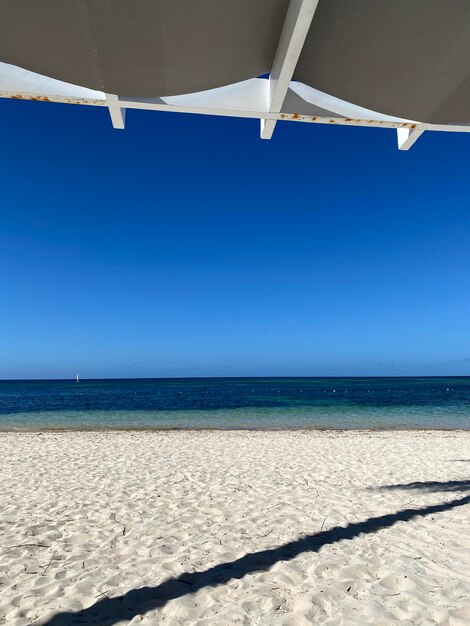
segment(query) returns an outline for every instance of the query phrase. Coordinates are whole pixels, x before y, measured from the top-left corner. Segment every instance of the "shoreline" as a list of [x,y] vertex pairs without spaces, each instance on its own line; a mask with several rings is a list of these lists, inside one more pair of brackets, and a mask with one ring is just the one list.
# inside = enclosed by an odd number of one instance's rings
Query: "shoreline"
[[238,432],[242,433],[297,432],[303,432],[307,433],[316,432],[361,433],[378,433],[389,432],[393,433],[414,432],[429,432],[446,433],[450,432],[463,433],[470,433],[470,426],[466,428],[422,427],[402,426],[392,427],[388,426],[371,428],[354,428],[326,426],[298,427],[252,427],[248,428],[238,427],[166,427],[140,426],[132,427],[98,426],[68,427],[51,427],[7,429],[0,427],[0,434],[71,433],[120,433],[131,432],[143,433],[147,432],[152,433],[169,432],[173,433],[182,432]]

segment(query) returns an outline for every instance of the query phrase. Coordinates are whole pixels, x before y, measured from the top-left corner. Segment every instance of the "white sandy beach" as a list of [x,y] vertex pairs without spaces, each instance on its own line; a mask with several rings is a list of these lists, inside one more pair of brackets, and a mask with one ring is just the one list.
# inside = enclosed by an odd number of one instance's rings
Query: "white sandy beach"
[[217,625],[248,624],[299,626],[306,624],[431,624],[468,625],[470,621],[470,432],[189,432],[0,433],[0,623],[10,626],[36,625],[113,624]]

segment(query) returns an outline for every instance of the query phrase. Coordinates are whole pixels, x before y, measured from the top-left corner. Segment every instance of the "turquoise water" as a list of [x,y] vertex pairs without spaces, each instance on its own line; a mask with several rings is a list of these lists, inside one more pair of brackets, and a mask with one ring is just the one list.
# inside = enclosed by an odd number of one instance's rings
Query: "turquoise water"
[[426,428],[470,429],[470,377],[448,378],[241,378],[84,380],[77,384],[73,381],[0,381],[0,430],[75,428],[176,428],[261,429],[326,428],[359,429]]

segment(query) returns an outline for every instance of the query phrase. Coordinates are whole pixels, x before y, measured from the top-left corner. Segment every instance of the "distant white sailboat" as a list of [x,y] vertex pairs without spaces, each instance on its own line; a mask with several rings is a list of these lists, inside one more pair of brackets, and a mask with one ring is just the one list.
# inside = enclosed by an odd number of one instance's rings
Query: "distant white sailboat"
[[76,379],[76,383],[79,383],[80,381],[79,375],[77,373]]

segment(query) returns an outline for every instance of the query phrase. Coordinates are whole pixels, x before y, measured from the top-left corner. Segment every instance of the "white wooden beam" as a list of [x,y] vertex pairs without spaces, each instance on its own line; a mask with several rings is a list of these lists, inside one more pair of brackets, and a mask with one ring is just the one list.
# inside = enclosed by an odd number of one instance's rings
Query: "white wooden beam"
[[46,102],[51,102],[108,107],[116,128],[124,128],[124,109],[133,109],[246,118],[265,119],[268,126],[279,120],[319,124],[387,128],[400,130],[399,148],[408,149],[423,132],[457,132],[470,133],[470,124],[433,124],[401,119],[365,109],[333,97],[291,80],[290,88],[307,102],[331,112],[330,116],[316,116],[279,111],[275,113],[269,111],[269,80],[262,78],[252,79],[231,85],[202,92],[170,97],[154,98],[136,98],[112,95],[59,81],[0,62],[0,98]]
[[113,127],[116,129],[125,129],[125,116],[126,110],[125,108],[121,108],[118,96],[113,94],[106,94],[106,104],[108,107]]
[[[279,121],[291,121],[305,123],[396,129],[411,131],[454,132],[470,133],[470,124],[436,124],[416,122],[405,122],[398,120],[390,120],[360,117],[346,118],[342,116],[337,118],[333,113],[329,116],[315,116],[282,112],[276,113],[270,113],[260,108],[251,107],[243,108],[239,105],[237,108],[229,107],[225,102],[223,106],[198,103],[194,104],[175,102],[179,96],[171,98],[171,103],[162,98],[137,98],[119,97],[119,109],[132,109],[173,113],[181,113],[244,118],[252,118]],[[24,92],[20,93],[2,89],[0,84],[0,98],[69,104],[110,107],[104,98],[69,97],[61,94],[44,96],[40,93]],[[266,83],[267,79],[253,79]],[[413,140],[417,139],[419,135],[414,135]]]
[[[288,9],[269,79],[269,113],[275,113],[280,112],[299,58],[319,0],[291,0]],[[261,120],[261,139],[271,139],[276,123],[276,119]]]
[[419,138],[424,132],[424,130],[419,129],[399,128],[397,130],[397,138],[398,146],[399,150],[409,150],[412,146]]

